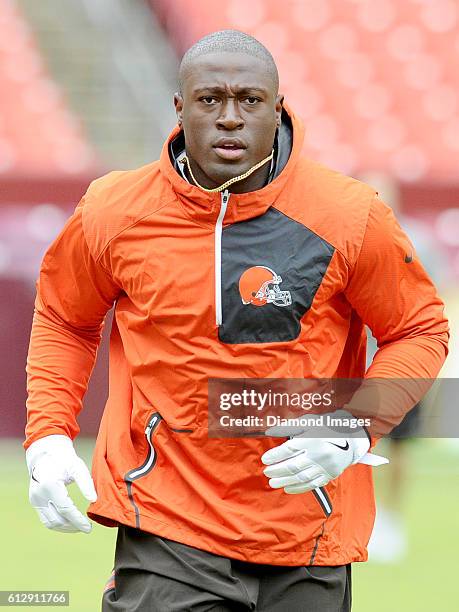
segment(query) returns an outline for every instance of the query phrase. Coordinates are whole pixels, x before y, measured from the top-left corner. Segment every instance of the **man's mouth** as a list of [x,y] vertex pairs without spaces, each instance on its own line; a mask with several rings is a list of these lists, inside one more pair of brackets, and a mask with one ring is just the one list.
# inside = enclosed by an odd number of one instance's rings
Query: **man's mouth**
[[247,147],[244,142],[239,139],[233,138],[222,138],[215,143],[213,147],[217,155],[221,158],[227,160],[236,160],[241,158],[244,154]]

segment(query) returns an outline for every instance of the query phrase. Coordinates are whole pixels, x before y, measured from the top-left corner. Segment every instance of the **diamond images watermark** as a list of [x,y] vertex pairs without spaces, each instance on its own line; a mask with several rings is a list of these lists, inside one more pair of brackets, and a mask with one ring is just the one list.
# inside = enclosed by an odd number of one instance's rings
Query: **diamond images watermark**
[[[416,379],[412,378],[394,379],[374,378],[334,379],[209,379],[208,390],[208,424],[207,433],[210,438],[241,437],[264,437],[268,428],[279,426],[304,428],[306,436],[322,437],[324,427],[337,433],[335,437],[365,429],[367,434],[376,438],[385,437],[408,437],[459,438],[459,413],[457,409],[457,398],[459,394],[459,379]],[[403,427],[405,417],[416,415],[416,427]]]

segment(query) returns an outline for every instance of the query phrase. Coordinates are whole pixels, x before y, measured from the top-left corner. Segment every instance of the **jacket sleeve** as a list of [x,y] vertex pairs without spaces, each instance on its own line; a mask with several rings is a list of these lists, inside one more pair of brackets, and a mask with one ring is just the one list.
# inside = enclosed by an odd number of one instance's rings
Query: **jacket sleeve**
[[64,434],[74,439],[79,432],[77,417],[95,362],[106,314],[110,310],[120,291],[106,267],[89,250],[83,228],[83,214],[85,202],[83,198],[57,238],[45,252],[36,286],[37,290],[26,366],[27,380],[27,422],[25,430],[26,438],[23,445],[26,450],[35,440],[50,434]]
[[352,270],[345,294],[347,299],[364,323],[368,325],[377,341],[378,349],[366,374],[364,383],[349,404],[350,411],[354,406],[357,412],[368,411],[373,418],[372,433],[377,437],[389,432],[422,397],[436,378],[447,356],[449,333],[448,322],[444,315],[444,305],[439,297],[433,284],[418,258],[411,242],[401,228],[390,207],[375,197],[370,208],[366,229],[360,253]]

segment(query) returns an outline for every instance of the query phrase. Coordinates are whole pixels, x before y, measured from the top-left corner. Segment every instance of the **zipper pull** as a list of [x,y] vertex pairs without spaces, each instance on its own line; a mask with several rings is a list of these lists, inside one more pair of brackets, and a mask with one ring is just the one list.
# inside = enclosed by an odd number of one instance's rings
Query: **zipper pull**
[[156,422],[158,418],[158,417],[155,413],[150,419],[145,430],[145,435],[149,436],[153,427]]
[[229,198],[229,194],[228,189],[225,189],[222,193],[222,205],[226,206],[228,202]]

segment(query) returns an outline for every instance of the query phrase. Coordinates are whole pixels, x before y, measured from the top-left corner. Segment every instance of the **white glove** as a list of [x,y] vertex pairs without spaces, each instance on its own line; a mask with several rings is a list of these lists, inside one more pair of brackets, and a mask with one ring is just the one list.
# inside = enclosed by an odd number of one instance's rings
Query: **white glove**
[[92,524],[77,508],[68,494],[66,486],[72,482],[76,482],[82,493],[87,500],[93,502],[98,498],[91,475],[85,463],[76,453],[71,439],[65,435],[47,435],[35,441],[26,449],[26,460],[30,478],[29,499],[39,516],[41,521],[47,528],[63,532],[76,532],[80,531],[88,533],[92,530]]
[[[269,485],[274,489],[283,488],[286,493],[294,494],[301,493],[323,486],[340,475],[349,466],[358,462],[373,465],[380,465],[384,463],[389,463],[387,459],[368,453],[370,442],[363,429],[359,428],[344,437],[336,438],[336,431],[326,427],[321,427],[321,433],[324,437],[307,437],[307,428],[275,426],[268,429],[265,433],[270,436],[283,437],[290,436],[289,440],[280,445],[269,450],[263,454],[261,460],[263,464],[269,466],[262,471],[269,479]],[[349,413],[342,411],[336,411],[332,416],[353,417]]]

